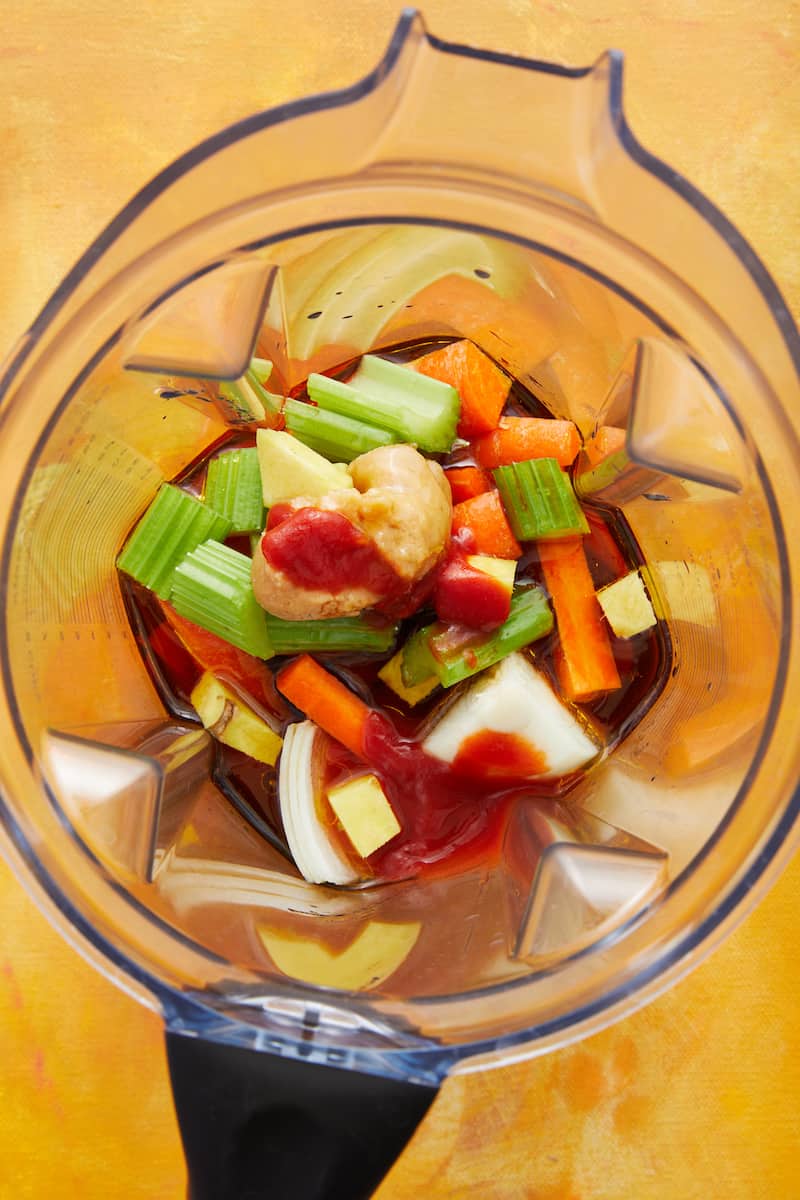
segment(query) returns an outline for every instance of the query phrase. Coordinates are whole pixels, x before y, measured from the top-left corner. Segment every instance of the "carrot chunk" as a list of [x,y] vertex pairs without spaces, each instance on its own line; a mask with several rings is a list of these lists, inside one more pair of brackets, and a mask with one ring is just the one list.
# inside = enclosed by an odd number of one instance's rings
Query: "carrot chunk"
[[461,409],[458,427],[459,437],[470,438],[489,432],[495,428],[507,399],[510,382],[489,357],[470,341],[465,339],[450,344],[417,360],[413,365],[418,372],[454,386],[460,394]]
[[453,511],[453,534],[467,529],[473,536],[474,545],[468,552],[515,559],[521,556],[522,550],[511,530],[498,492],[494,490],[480,494],[455,505]]
[[584,444],[584,450],[586,457],[587,466],[593,467],[610,455],[624,449],[626,445],[626,430],[611,426],[601,426],[591,438]]
[[453,501],[456,504],[493,489],[494,485],[492,480],[488,473],[477,467],[467,466],[451,468],[445,472],[447,481],[451,489]]
[[476,439],[473,443],[473,451],[478,465],[489,469],[529,459],[547,457],[556,459],[561,467],[566,468],[572,464],[580,448],[580,438],[576,427],[572,421],[549,418],[517,417],[503,417],[494,431]]
[[566,695],[573,700],[584,700],[599,692],[615,690],[621,683],[603,616],[595,591],[581,538],[566,538],[556,541],[539,543],[538,548],[546,585],[549,590],[555,612],[559,643],[555,658],[560,684]]
[[372,711],[370,707],[309,655],[303,654],[279,671],[276,682],[281,693],[313,722],[359,757],[364,758],[364,738],[368,719]]

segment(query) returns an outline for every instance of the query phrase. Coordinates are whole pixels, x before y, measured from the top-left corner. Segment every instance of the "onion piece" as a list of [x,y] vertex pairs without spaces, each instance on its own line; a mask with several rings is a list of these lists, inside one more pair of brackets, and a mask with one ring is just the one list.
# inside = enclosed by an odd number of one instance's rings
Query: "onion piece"
[[317,811],[317,801],[321,788],[321,754],[326,736],[312,721],[305,721],[288,726],[285,736],[279,766],[278,784],[281,815],[290,851],[300,872],[308,882],[344,885],[360,882],[361,875],[336,847],[319,819]]

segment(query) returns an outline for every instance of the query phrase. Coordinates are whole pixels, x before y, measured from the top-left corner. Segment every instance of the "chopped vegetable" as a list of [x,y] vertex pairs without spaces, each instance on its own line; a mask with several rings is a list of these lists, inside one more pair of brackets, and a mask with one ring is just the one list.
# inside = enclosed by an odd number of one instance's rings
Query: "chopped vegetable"
[[400,832],[401,826],[376,776],[368,773],[328,789],[327,798],[346,835],[358,854],[366,859]]
[[464,773],[484,775],[495,778],[550,778],[578,770],[598,754],[599,748],[572,714],[557,698],[546,679],[521,654],[515,653],[479,679],[449,708],[422,744],[426,751]]
[[601,426],[596,431],[585,443],[583,449],[588,467],[593,467],[610,455],[626,449],[626,430],[611,426]]
[[490,358],[469,340],[463,339],[425,355],[413,363],[414,370],[451,385],[459,392],[461,407],[457,430],[459,436],[468,439],[495,430],[508,396],[510,382]]
[[219,393],[232,424],[266,423],[273,425],[283,409],[284,397],[269,392],[264,385],[272,373],[273,364],[268,360],[254,357],[244,375],[234,382],[226,381],[219,384]]
[[301,496],[312,498],[324,495],[331,491],[355,488],[344,464],[330,462],[298,438],[286,432],[260,428],[255,436],[260,470],[263,501],[268,507]]
[[511,416],[501,418],[497,429],[473,441],[473,451],[478,464],[487,469],[536,458],[555,458],[561,467],[567,468],[572,464],[580,448],[580,438],[576,427],[572,421],[549,418],[515,417]]
[[407,367],[372,355],[365,355],[348,384],[317,374],[310,375],[307,383],[309,396],[320,408],[381,427],[394,435],[392,440],[412,443],[422,450],[434,453],[446,453],[454,443],[460,406],[458,392],[450,385],[414,372]]
[[554,458],[540,458],[512,464],[494,469],[493,475],[513,532],[521,540],[562,538],[571,534],[589,533],[589,526],[574,493],[568,476],[563,472]]
[[522,553],[521,547],[513,535],[498,492],[492,491],[475,496],[454,506],[452,527],[454,535],[466,529],[473,535],[474,543],[473,549],[476,553],[511,559],[518,559]]
[[450,468],[446,470],[445,476],[450,487],[454,505],[485,492],[493,490],[494,486],[491,476],[487,472],[480,468],[472,466]]
[[282,821],[289,849],[300,872],[309,882],[345,885],[359,881],[359,873],[333,843],[318,814],[318,799],[321,794],[321,777],[326,736],[310,720],[288,726],[279,763],[278,786]]
[[266,623],[274,654],[294,654],[304,651],[334,652],[339,651],[374,653],[385,653],[391,649],[397,636],[398,626],[380,618],[361,615],[349,617],[336,617],[314,620],[284,620],[266,613]]
[[251,577],[251,559],[232,548],[213,541],[207,541],[188,554],[175,570],[169,599],[172,606],[179,614],[256,657],[269,658],[273,652],[266,625],[265,613],[253,596]]
[[322,729],[360,758],[364,757],[364,740],[366,724],[372,711],[368,705],[351,691],[338,679],[307,654],[303,654],[281,670],[277,677],[278,688],[291,703]]
[[263,529],[264,512],[258,454],[255,446],[241,449],[223,452],[209,462],[204,492],[204,502],[229,520],[231,534],[247,533]]
[[402,700],[412,708],[419,703],[440,686],[438,678],[433,671],[418,683],[411,686],[406,686],[403,680],[403,652],[399,651],[385,663],[378,673],[378,677]]
[[259,762],[274,765],[281,750],[282,739],[266,722],[251,709],[229,688],[211,672],[206,671],[191,693],[191,702],[206,729],[220,741],[247,754]]
[[261,659],[249,654],[177,613],[170,605],[163,603],[162,607],[166,621],[195,660],[205,670],[211,671],[250,701],[269,711],[281,711],[284,707],[276,692],[271,671]]
[[558,541],[539,543],[539,553],[546,583],[554,605],[559,639],[556,661],[559,680],[567,697],[574,700],[587,699],[598,692],[613,690],[622,686],[587,562],[581,538],[569,538]]
[[168,597],[175,570],[188,553],[209,539],[224,539],[229,533],[231,528],[229,520],[187,493],[169,484],[162,484],[152,503],[137,525],[117,561],[118,568],[163,599]]
[[553,627],[553,616],[543,591],[538,586],[518,591],[511,599],[509,618],[490,635],[476,636],[474,631],[460,629],[459,635],[454,637],[454,629],[439,622],[425,626],[414,633],[403,648],[402,677],[406,686],[414,686],[434,673],[443,687],[450,687],[549,633]]
[[284,406],[286,428],[302,442],[328,459],[349,462],[360,455],[379,446],[393,444],[399,440],[395,435],[375,425],[314,406],[298,400],[288,399]]
[[598,591],[597,598],[608,622],[617,637],[630,638],[656,625],[656,617],[639,572],[633,571],[620,579]]
[[516,570],[516,564],[514,560],[485,555],[467,555],[467,561],[470,566],[494,577],[506,588],[510,594],[513,588]]

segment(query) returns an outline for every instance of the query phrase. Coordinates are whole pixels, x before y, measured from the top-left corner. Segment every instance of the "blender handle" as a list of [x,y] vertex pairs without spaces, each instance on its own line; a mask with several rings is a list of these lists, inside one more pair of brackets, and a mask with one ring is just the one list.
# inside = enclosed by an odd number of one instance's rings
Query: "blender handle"
[[281,1200],[367,1200],[404,1147],[434,1099],[438,1088],[278,1056],[272,1053],[221,1044],[167,1031],[166,1043],[173,1093],[189,1174],[188,1200],[257,1200],[268,1196]]

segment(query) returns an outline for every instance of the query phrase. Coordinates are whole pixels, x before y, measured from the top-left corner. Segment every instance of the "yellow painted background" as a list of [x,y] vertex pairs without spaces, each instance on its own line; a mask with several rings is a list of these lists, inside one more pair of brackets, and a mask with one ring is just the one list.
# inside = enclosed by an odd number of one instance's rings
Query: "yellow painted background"
[[[456,1197],[495,1200],[792,1200],[800,1197],[800,967],[800,862],[797,858],[765,902],[708,962],[664,997],[604,1034],[535,1062],[448,1082],[406,1155],[380,1190],[381,1200]],[[0,7],[0,248],[0,357],[8,351],[78,254],[144,181],[197,140],[256,109],[353,81],[371,67],[383,50],[399,6],[388,0],[205,3],[201,0],[135,0],[125,8],[102,0],[6,0]],[[582,65],[611,45],[627,53],[626,108],[632,127],[644,145],[685,173],[727,212],[753,244],[778,281],[797,318],[800,306],[800,12],[796,0],[605,0],[431,0],[424,8],[431,30],[454,40]],[[179,1200],[185,1179],[158,1021],[78,959],[39,915],[6,868],[0,865],[0,1199]]]

